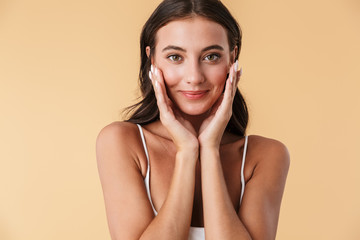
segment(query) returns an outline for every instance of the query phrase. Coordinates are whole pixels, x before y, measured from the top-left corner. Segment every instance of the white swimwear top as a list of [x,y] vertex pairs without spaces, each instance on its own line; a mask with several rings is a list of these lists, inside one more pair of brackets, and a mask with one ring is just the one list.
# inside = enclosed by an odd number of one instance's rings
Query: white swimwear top
[[[157,211],[155,209],[151,198],[150,187],[150,164],[149,157],[146,144],[144,135],[141,127],[138,123],[137,125],[139,129],[144,149],[147,159],[147,169],[146,176],[144,180],[145,185],[147,192],[147,194],[155,216],[157,215]],[[205,240],[205,231],[203,227],[190,227],[188,240]],[[245,136],[245,140],[243,153],[241,169],[241,183],[242,185],[240,199],[240,206],[243,196],[245,187],[244,172],[244,168],[246,152],[247,150],[248,136]]]

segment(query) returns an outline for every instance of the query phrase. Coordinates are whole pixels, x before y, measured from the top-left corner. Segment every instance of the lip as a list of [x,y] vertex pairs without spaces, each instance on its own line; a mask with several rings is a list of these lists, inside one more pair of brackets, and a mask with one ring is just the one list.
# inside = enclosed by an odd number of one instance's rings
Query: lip
[[208,90],[202,90],[200,91],[180,91],[185,97],[191,100],[195,100],[200,99],[205,96],[208,92]]

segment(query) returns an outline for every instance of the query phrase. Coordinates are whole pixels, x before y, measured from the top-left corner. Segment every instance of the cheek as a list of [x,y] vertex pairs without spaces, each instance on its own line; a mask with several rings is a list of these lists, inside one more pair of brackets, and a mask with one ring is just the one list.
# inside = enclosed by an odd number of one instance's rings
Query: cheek
[[207,79],[215,86],[220,88],[224,88],[223,87],[226,81],[229,68],[226,66],[219,66],[219,67],[207,69],[206,74]]
[[183,71],[181,71],[179,67],[173,65],[168,63],[165,59],[159,57],[155,57],[155,65],[160,69],[163,74],[164,81],[167,87],[171,87],[175,85],[182,79],[182,75]]
[[168,67],[162,70],[163,74],[164,80],[167,86],[170,87],[176,85],[180,80],[181,82],[182,76],[182,71],[179,71],[181,70],[174,68]]
[[164,64],[158,66],[161,71],[162,71],[164,80],[165,83],[168,88],[172,87],[178,84],[183,78],[183,73],[184,71],[179,67],[172,65],[172,66],[168,64]]

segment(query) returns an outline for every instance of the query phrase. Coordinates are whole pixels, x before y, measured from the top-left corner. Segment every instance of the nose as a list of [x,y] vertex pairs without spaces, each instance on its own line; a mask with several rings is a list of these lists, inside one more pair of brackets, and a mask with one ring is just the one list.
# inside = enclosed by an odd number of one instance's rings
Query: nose
[[200,65],[198,61],[194,60],[195,61],[189,61],[186,68],[186,82],[189,84],[195,85],[203,83],[205,79]]

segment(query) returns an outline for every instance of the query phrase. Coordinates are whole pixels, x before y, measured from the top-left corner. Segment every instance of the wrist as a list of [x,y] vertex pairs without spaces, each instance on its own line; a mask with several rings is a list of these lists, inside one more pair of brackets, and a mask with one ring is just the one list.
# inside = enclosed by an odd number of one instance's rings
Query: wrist
[[202,155],[204,153],[212,153],[219,154],[220,150],[219,145],[215,145],[216,144],[212,145],[200,145],[200,155]]
[[220,143],[212,142],[200,142],[199,146],[200,150],[200,153],[202,150],[206,150],[209,151],[207,150],[214,151],[212,150],[219,151],[220,147]]
[[179,164],[183,165],[183,164],[191,166],[195,166],[199,158],[199,149],[195,149],[197,150],[189,151],[191,150],[183,151],[178,151],[176,154],[176,163]]
[[185,143],[177,145],[176,147],[177,149],[177,153],[188,154],[190,155],[192,153],[196,155],[196,157],[199,153],[199,147],[200,147],[199,143],[195,137],[195,141],[192,141],[190,140]]
[[210,165],[207,165],[211,163],[216,163],[220,161],[220,150],[218,149],[219,148],[206,146],[207,147],[204,147],[200,148],[200,156],[199,154],[200,161],[202,164],[202,169],[208,169],[206,168]]
[[220,144],[221,138],[219,140],[218,137],[214,138],[215,137],[209,137],[202,135],[201,134],[198,138],[199,146],[200,149],[204,148],[209,149],[213,149],[211,148],[218,149],[220,148]]

